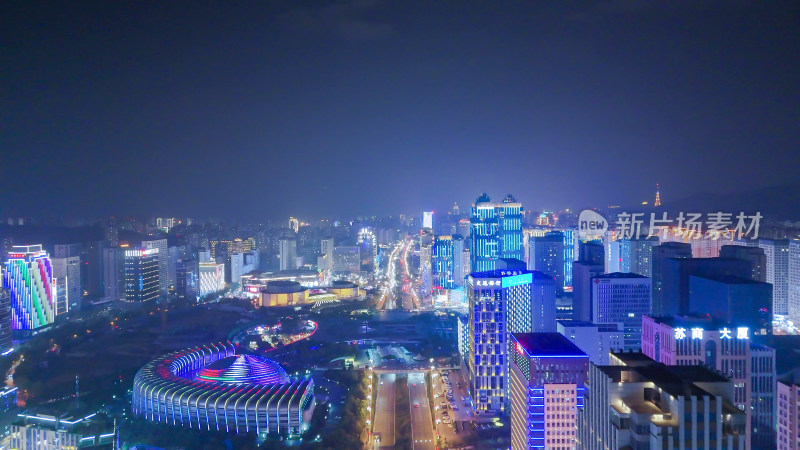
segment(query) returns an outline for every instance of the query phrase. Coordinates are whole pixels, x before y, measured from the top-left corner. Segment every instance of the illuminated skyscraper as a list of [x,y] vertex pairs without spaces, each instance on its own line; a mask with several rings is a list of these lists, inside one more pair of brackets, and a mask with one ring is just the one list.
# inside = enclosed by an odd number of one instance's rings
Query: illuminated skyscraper
[[559,291],[563,291],[564,281],[564,234],[561,232],[548,232],[545,236],[529,238],[528,269],[542,272],[554,278],[556,281]]
[[372,228],[366,227],[360,230],[358,234],[358,241],[361,263],[360,269],[369,273],[371,273],[376,270],[378,258],[378,248],[376,236]]
[[295,239],[280,239],[279,248],[280,270],[293,270],[297,268],[296,262],[297,258],[296,241]]
[[432,211],[424,211],[423,214],[422,228],[424,229],[428,229],[433,230],[433,218],[434,212]]
[[32,330],[54,323],[56,308],[56,290],[50,258],[47,252],[43,251],[41,245],[30,245],[26,246],[13,246],[9,253],[4,272],[4,287],[10,291],[12,329],[25,330]]
[[[67,313],[71,309],[72,305],[76,306],[80,304],[82,296],[81,287],[80,257],[77,256],[62,258],[52,258],[51,262],[53,267],[53,275],[59,285],[63,285],[65,291],[63,295],[64,302],[57,302],[56,315],[60,316]],[[63,294],[59,292],[59,298]]]
[[127,301],[138,302],[152,301],[158,299],[160,286],[159,261],[158,255],[159,248],[137,248],[125,250],[125,297]]
[[523,210],[521,203],[517,202],[515,198],[509,194],[503,199],[502,203],[497,205],[498,213],[497,212],[500,244],[500,258],[513,259],[524,261],[523,246],[522,218]]
[[499,253],[498,218],[497,220],[495,205],[491,203],[489,196],[484,192],[476,201],[472,208],[471,223],[471,272],[482,272],[494,269]]
[[12,324],[10,290],[0,288],[0,355],[4,355],[12,349],[12,334],[11,330]]
[[159,293],[163,295],[167,294],[169,287],[168,262],[169,260],[167,239],[158,239],[156,240],[142,241],[142,246],[146,249],[158,249],[157,255],[159,278]]
[[589,356],[568,339],[559,333],[511,333],[509,350],[511,413],[511,449],[576,449],[578,419],[584,406],[584,396],[589,368]]
[[435,236],[432,248],[431,262],[433,281],[433,287],[436,289],[451,289],[455,287],[454,275],[455,271],[454,248],[454,241],[452,236]]
[[648,277],[652,276],[652,257],[653,247],[658,245],[659,241],[657,237],[652,237],[648,239],[625,239],[620,241],[620,266],[619,271],[633,273]]
[[477,415],[494,415],[503,413],[507,405],[506,392],[508,388],[507,332],[532,332],[555,331],[555,283],[552,278],[540,273],[526,270],[521,260],[499,260],[500,267],[492,271],[472,273],[467,279],[467,293],[469,301],[467,356],[466,360],[468,387]]
[[503,271],[474,272],[468,277],[467,292],[469,297],[468,320],[469,333],[468,346],[468,356],[465,361],[467,369],[466,377],[473,406],[477,415],[492,415],[501,414],[505,411],[506,393],[508,387],[506,354],[507,350],[507,299],[508,289],[513,284],[520,283],[515,291],[521,290],[523,295],[530,296],[530,273],[520,274],[524,271],[512,271],[504,277]]
[[773,314],[780,315],[788,315],[788,295],[789,289],[788,285],[789,265],[789,246],[790,240],[786,239],[759,239],[758,246],[764,250],[766,257],[766,282],[773,285]]
[[562,229],[563,237],[563,288],[567,290],[572,288],[572,263],[576,260],[575,255],[575,234],[576,230],[572,229]]
[[592,288],[591,323],[622,323],[624,327],[624,350],[639,350],[641,343],[641,331],[642,315],[651,314],[651,279],[640,275],[631,273],[613,273],[593,277],[591,282]]
[[289,227],[294,233],[298,233],[299,231],[299,224],[300,224],[298,219],[290,216],[289,221]]
[[522,218],[522,205],[515,200],[511,195],[506,196],[502,203],[494,204],[485,192],[473,204],[470,224],[471,228],[470,238],[471,272],[479,272],[495,270],[498,258],[524,260],[523,247]]
[[176,266],[176,276],[175,291],[177,298],[190,301],[195,301],[199,297],[198,293],[199,285],[199,262],[195,259],[182,259],[177,261]]
[[789,245],[788,267],[787,286],[787,302],[789,319],[796,324],[800,324],[800,239],[792,239]]

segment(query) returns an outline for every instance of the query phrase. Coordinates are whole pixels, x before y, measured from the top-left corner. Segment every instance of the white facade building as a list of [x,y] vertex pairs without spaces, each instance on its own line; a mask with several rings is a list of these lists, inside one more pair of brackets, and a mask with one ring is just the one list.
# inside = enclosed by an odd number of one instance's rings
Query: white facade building
[[764,250],[766,258],[766,282],[773,285],[773,314],[782,315],[786,315],[789,313],[788,306],[788,298],[789,286],[788,282],[789,270],[789,247],[790,241],[787,239],[759,239],[758,246]]
[[558,332],[570,340],[579,348],[589,356],[589,360],[594,364],[601,365],[607,365],[609,362],[609,352],[614,351],[621,351],[624,347],[624,328],[622,323],[613,323],[599,324],[583,321],[562,320],[557,322],[557,328]]
[[169,259],[167,239],[158,239],[156,240],[152,240],[142,241],[142,246],[146,249],[158,249],[158,261],[159,283],[159,294],[164,295],[169,291],[169,280],[168,265]]
[[201,297],[223,290],[225,287],[225,264],[209,263],[199,263],[199,279],[200,283],[199,292],[199,296]]

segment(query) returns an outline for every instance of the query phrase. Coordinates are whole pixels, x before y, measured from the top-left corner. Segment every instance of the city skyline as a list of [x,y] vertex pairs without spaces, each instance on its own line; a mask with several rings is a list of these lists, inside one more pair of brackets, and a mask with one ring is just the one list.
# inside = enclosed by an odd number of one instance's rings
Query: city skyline
[[0,274],[0,448],[113,450],[133,448],[350,450],[498,448],[521,449],[794,449],[800,436],[800,195],[800,1],[595,0],[588,2],[325,0],[142,2],[87,0],[80,2],[0,2],[2,72],[0,103]]

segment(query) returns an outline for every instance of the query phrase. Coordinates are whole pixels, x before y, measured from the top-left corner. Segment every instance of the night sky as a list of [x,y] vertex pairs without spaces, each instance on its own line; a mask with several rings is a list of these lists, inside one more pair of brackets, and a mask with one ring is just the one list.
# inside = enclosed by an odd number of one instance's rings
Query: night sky
[[457,200],[464,210],[484,190],[498,200],[510,191],[529,209],[633,204],[652,199],[657,181],[666,200],[703,192],[731,192],[796,181],[800,159],[800,2],[611,1],[581,4],[575,2],[361,1],[335,2],[263,1],[228,2],[172,1],[33,2],[18,0],[0,4],[0,183],[3,192],[0,215],[110,215],[209,216],[251,219],[417,213],[424,209],[447,209]]

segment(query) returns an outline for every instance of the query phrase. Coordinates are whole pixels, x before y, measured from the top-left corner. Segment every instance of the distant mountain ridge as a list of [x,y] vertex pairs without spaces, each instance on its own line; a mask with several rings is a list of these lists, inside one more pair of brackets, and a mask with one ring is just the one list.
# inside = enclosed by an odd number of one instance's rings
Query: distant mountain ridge
[[733,213],[735,217],[740,211],[751,215],[760,212],[764,219],[770,221],[775,220],[779,221],[786,220],[795,221],[800,220],[800,182],[726,194],[714,193],[700,193],[671,202],[666,202],[661,206],[665,210],[671,212],[698,212],[705,213],[719,211]]

